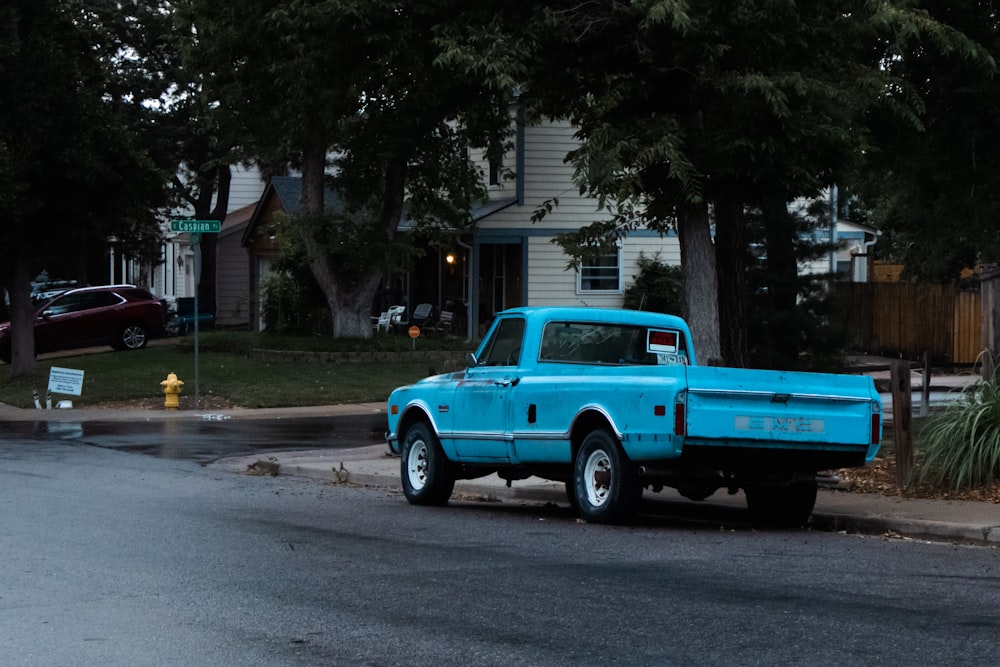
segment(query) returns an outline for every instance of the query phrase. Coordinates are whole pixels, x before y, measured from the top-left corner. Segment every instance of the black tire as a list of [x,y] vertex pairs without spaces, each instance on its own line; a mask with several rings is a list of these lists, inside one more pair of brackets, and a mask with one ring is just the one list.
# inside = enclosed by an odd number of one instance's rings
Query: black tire
[[0,361],[9,364],[12,358],[12,348],[8,345],[0,345]]
[[634,516],[641,500],[642,490],[635,465],[628,459],[617,440],[607,430],[597,430],[590,433],[584,440],[575,458],[573,482],[577,509],[584,520],[594,523],[615,524],[626,522]]
[[136,323],[132,323],[125,326],[119,333],[114,346],[118,350],[136,350],[144,348],[148,341],[148,337],[144,327]]
[[748,487],[744,489],[746,496],[751,522],[755,527],[794,528],[806,525],[814,509],[817,493],[817,485],[815,481],[800,481],[784,486],[764,486]]
[[410,426],[403,439],[401,450],[401,480],[404,494],[409,502],[416,505],[443,505],[447,503],[454,489],[455,476],[452,462],[446,458],[438,440],[427,423],[417,422]]

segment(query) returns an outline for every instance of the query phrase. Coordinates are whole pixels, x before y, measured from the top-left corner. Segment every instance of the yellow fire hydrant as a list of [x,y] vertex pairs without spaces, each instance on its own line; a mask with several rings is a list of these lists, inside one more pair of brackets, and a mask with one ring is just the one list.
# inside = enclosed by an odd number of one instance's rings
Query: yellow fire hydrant
[[181,393],[184,382],[178,379],[177,375],[171,372],[161,383],[165,397],[164,407],[168,410],[177,410],[179,407],[179,396]]

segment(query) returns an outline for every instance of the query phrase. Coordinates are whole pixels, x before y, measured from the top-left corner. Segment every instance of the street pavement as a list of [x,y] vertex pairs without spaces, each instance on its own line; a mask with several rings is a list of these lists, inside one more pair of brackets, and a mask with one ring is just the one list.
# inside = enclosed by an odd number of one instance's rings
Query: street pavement
[[[979,544],[1000,547],[1000,504],[991,502],[911,499],[894,496],[820,488],[812,520],[812,529],[893,537]],[[365,445],[352,448],[287,451],[226,458],[211,465],[237,474],[266,472],[327,482],[400,490],[400,458],[393,456],[385,445]],[[178,420],[288,419],[345,415],[385,415],[384,403],[361,404],[272,409],[179,411],[157,410],[100,410],[84,409],[24,410],[0,403],[0,421],[52,421],[56,422]],[[486,478],[457,481],[453,498],[463,500],[508,503],[543,503],[568,504],[564,485],[536,478],[517,481],[510,486],[494,474]],[[698,504],[697,515],[712,521],[745,523],[745,499],[742,492],[730,496],[722,490]],[[940,376],[931,382],[934,395],[943,396],[975,379],[971,374]],[[694,504],[670,490],[644,496],[659,502]],[[891,418],[891,398],[883,395],[887,420]],[[876,380],[881,386],[889,371],[869,370],[871,375],[886,374]],[[923,383],[918,373],[912,384],[918,390]],[[919,400],[914,397],[914,411],[919,410]]]

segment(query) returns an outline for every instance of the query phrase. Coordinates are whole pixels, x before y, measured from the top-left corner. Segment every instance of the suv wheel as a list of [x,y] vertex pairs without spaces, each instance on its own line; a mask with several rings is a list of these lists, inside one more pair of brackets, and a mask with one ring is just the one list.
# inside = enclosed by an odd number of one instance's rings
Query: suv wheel
[[135,350],[145,348],[148,339],[147,335],[143,327],[138,324],[130,324],[122,329],[116,341],[116,348],[122,350]]

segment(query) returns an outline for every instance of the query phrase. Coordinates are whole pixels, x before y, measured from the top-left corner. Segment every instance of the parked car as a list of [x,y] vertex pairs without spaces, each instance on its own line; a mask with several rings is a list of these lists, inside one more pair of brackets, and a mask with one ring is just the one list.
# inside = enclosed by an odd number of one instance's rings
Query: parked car
[[[100,345],[108,345],[121,350],[142,349],[149,339],[165,334],[166,304],[145,289],[129,285],[110,285],[79,288],[67,291],[45,302],[34,314],[35,353]],[[0,359],[9,363],[11,356],[10,322],[0,323]]]

